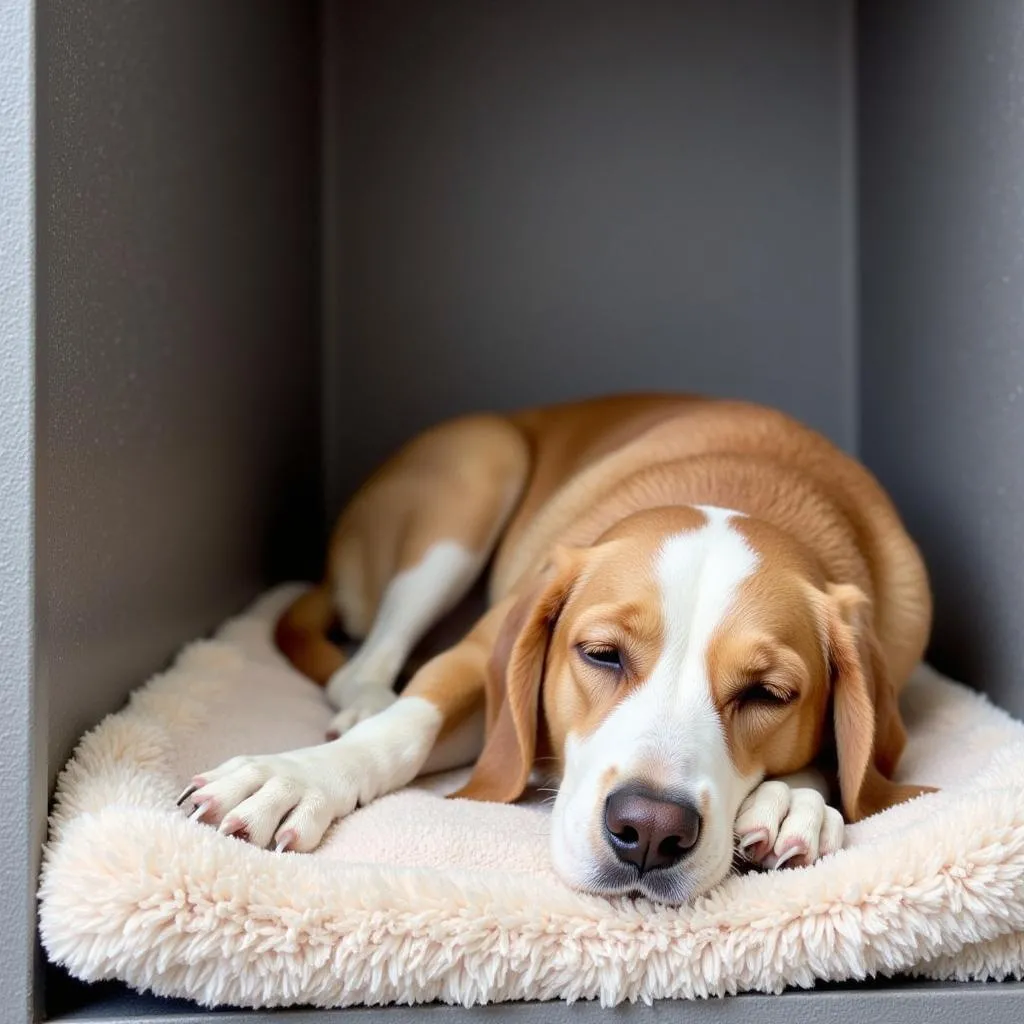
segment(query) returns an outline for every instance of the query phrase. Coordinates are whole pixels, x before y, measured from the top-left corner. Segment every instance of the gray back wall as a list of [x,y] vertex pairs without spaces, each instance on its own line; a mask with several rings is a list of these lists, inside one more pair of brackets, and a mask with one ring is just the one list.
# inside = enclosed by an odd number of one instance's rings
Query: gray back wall
[[849,3],[814,0],[644,0],[638,3],[444,0],[429,5],[384,1],[326,3],[325,208],[326,461],[329,516],[377,461],[415,430],[440,418],[478,407],[505,408],[612,390],[667,388],[727,393],[781,404],[848,446],[853,443],[855,415]]
[[862,4],[860,28],[862,352],[862,452],[889,487],[922,544],[932,572],[939,607],[931,655],[939,667],[982,688],[1017,714],[1024,714],[1024,632],[1020,624],[1024,598],[1024,182],[1024,8],[1017,0],[903,0],[899,3],[872,0]]

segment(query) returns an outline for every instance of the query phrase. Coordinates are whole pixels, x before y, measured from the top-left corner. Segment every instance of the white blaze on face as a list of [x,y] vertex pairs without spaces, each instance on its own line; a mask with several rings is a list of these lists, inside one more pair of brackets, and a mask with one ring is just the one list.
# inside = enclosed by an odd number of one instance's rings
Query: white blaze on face
[[733,605],[739,587],[757,567],[757,555],[729,522],[737,513],[705,507],[706,525],[667,538],[657,555],[654,570],[662,600],[663,650],[649,678],[621,702],[592,734],[581,738],[570,733],[565,748],[565,771],[552,816],[552,850],[556,868],[570,884],[602,889],[602,874],[614,879],[618,863],[604,836],[603,819],[609,769],[615,769],[614,789],[636,781],[690,798],[704,814],[699,843],[676,867],[619,888],[647,890],[657,899],[687,899],[715,885],[727,874],[732,858],[734,820],[740,804],[757,780],[740,778],[733,764],[708,677],[708,650],[711,639]]

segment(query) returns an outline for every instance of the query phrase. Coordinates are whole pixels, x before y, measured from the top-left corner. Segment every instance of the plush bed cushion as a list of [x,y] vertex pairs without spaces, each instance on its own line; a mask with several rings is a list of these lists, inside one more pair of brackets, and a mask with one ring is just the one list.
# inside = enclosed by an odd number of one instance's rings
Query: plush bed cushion
[[214,1005],[279,1006],[597,998],[604,1003],[757,991],[902,972],[944,979],[1019,977],[1024,959],[1024,727],[973,692],[922,667],[903,696],[910,737],[900,776],[943,789],[847,829],[847,849],[811,868],[731,878],[691,908],[579,896],[551,874],[547,848],[548,815],[542,800],[509,807],[442,799],[462,778],[460,772],[434,778],[376,802],[334,826],[316,853],[276,855],[190,822],[174,802],[187,778],[236,754],[280,751],[320,741],[331,714],[321,690],[296,674],[270,645],[271,622],[297,589],[282,586],[208,640],[189,645],[169,671],[140,687],[124,710],[109,717],[84,738],[59,781],[40,890],[41,931],[46,953],[80,979],[120,979],[135,988]]

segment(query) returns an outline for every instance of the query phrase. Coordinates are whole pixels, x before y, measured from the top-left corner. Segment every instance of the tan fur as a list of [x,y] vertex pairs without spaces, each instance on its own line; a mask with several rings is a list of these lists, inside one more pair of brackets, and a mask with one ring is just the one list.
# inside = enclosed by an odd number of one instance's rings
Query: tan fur
[[330,588],[322,584],[302,595],[290,606],[277,622],[274,639],[278,647],[299,671],[322,685],[346,662],[344,653],[326,638],[326,633],[335,621],[335,612]]
[[[520,796],[542,743],[557,763],[566,733],[594,728],[654,661],[662,643],[655,593],[638,571],[667,534],[700,525],[696,505],[725,507],[747,514],[741,528],[761,559],[738,604],[744,629],[723,628],[709,655],[716,699],[736,764],[778,775],[803,767],[834,743],[844,811],[851,821],[917,793],[889,782],[905,740],[895,698],[924,649],[931,623],[931,601],[924,564],[883,490],[865,469],[823,438],[781,413],[746,403],[653,395],[600,399],[524,412],[510,417],[470,417],[440,426],[414,440],[371,479],[341,517],[332,542],[324,586],[287,613],[277,636],[297,667],[322,681],[327,655],[322,594],[333,594],[339,618],[351,636],[365,636],[387,582],[441,540],[455,540],[473,552],[495,552],[489,578],[491,608],[465,640],[419,670],[407,692],[429,697],[455,723],[486,699],[487,741],[463,796],[508,801]],[[574,654],[576,643],[603,637],[628,651],[631,677],[610,688]],[[741,709],[736,694],[755,676],[770,678],[800,698],[784,709]]]

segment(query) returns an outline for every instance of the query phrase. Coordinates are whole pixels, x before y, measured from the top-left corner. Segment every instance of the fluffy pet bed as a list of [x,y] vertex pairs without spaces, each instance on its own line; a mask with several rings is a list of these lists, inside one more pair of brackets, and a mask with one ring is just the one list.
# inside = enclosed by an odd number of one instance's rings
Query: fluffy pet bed
[[440,799],[461,780],[456,772],[380,800],[335,826],[316,853],[275,855],[191,822],[174,805],[184,779],[235,754],[279,751],[319,741],[330,715],[321,691],[287,667],[270,644],[270,622],[296,590],[280,587],[209,640],[188,646],[172,669],[136,691],[128,706],[86,735],[59,781],[40,890],[41,934],[48,955],[82,980],[119,979],[138,989],[218,1005],[247,1007],[443,1002],[463,1004],[522,999],[598,999],[602,1002],[705,996],[906,972],[939,980],[1021,977],[1024,950],[1024,727],[977,695],[922,668],[903,701],[911,738],[901,769],[907,778],[944,789],[849,828],[846,849],[812,868],[734,877],[690,908],[582,896],[566,889],[549,871],[544,803],[508,807]]

